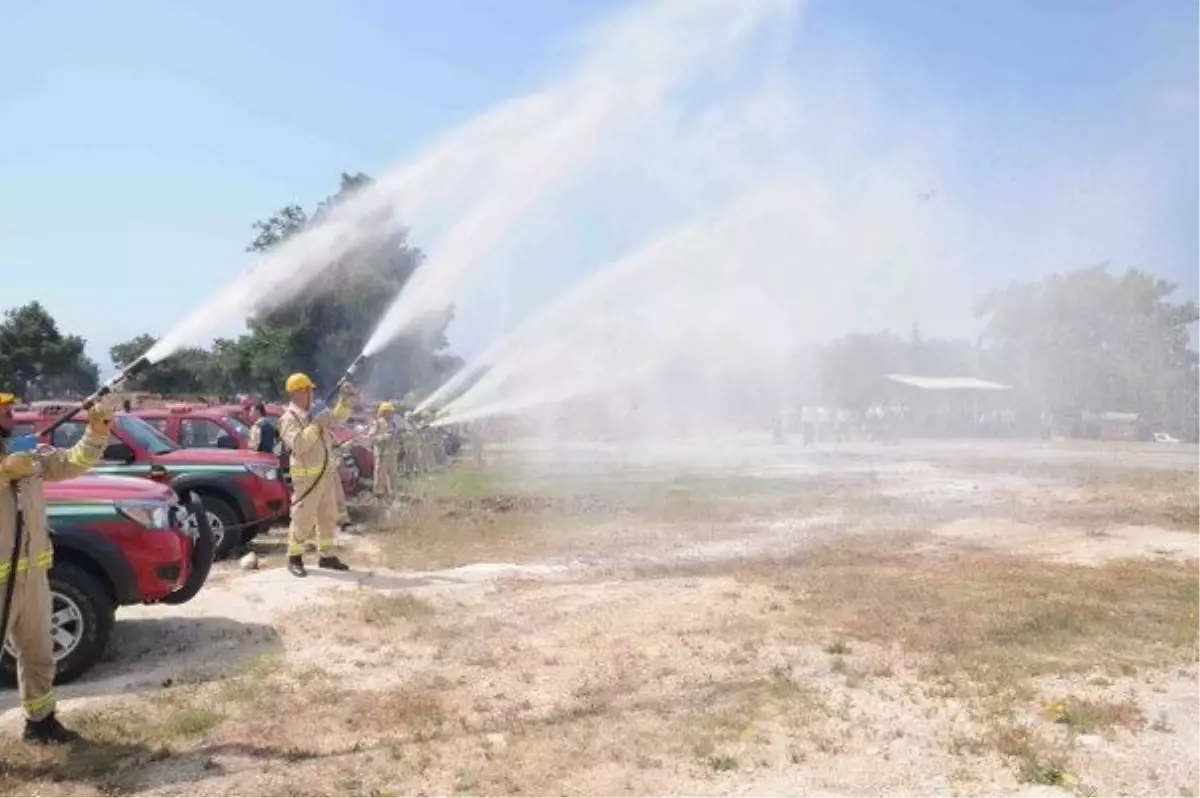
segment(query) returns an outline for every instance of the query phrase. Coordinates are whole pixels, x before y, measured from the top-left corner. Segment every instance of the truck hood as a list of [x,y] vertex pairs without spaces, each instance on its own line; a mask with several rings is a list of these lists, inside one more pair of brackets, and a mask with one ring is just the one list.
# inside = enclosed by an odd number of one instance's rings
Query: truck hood
[[44,495],[49,503],[71,503],[127,500],[166,501],[173,497],[173,492],[168,486],[141,478],[93,475],[87,475],[63,481],[44,483]]
[[189,448],[177,450],[154,457],[155,461],[167,466],[175,466],[183,468],[189,465],[236,465],[259,464],[271,467],[278,467],[278,461],[275,455],[253,451],[211,448]]

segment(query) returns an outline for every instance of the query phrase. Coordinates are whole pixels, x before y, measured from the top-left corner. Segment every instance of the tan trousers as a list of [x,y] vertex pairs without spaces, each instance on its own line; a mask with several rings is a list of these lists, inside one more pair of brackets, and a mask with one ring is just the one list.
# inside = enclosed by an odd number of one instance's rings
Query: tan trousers
[[52,688],[55,671],[51,633],[51,599],[47,569],[36,566],[32,572],[23,572],[17,575],[12,597],[13,605],[10,615],[9,640],[16,655],[19,694],[26,717],[32,720],[41,720],[54,711],[55,701]]
[[306,495],[312,480],[293,480],[293,496],[305,498],[291,507],[291,521],[288,531],[288,554],[292,556],[303,555],[305,544],[315,538],[318,555],[323,556],[331,553],[339,520],[339,497],[341,490],[337,472],[331,470],[322,477],[316,488]]
[[376,496],[390,496],[394,493],[395,471],[397,458],[395,449],[392,445],[375,443],[373,447],[374,463],[374,492]]
[[337,519],[338,526],[350,524],[350,519],[346,503],[346,498],[345,489],[341,480],[340,472],[334,476],[333,481],[336,489]]
[[415,434],[404,434],[402,438],[404,453],[402,460],[402,467],[407,472],[415,472],[418,468],[418,450],[419,440]]

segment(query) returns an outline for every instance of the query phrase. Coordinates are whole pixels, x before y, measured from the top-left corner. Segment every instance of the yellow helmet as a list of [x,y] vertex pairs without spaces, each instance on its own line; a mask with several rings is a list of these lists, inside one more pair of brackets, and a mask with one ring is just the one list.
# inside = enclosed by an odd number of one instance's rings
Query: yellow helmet
[[317,387],[310,378],[305,373],[295,373],[287,378],[285,388],[288,393],[298,392],[307,389],[314,389]]
[[20,399],[12,393],[0,393],[0,406],[15,405],[20,403]]
[[377,414],[381,416],[387,413],[395,412],[396,408],[392,402],[388,401],[380,402],[377,412]]

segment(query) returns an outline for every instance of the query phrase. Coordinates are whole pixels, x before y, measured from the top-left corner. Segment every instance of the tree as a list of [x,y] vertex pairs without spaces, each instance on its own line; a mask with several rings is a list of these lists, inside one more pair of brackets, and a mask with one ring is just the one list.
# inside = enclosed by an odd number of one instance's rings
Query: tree
[[832,342],[821,352],[819,369],[822,383],[829,398],[841,407],[861,412],[885,396],[885,382],[887,374],[907,371],[911,347],[892,332],[850,334]]
[[[204,394],[213,392],[215,379],[218,375],[213,354],[200,348],[187,348],[173,354],[150,369],[126,381],[124,388],[128,390],[141,390],[165,395],[184,394]],[[117,369],[123,369],[146,352],[157,342],[156,338],[148,334],[142,334],[130,340],[110,347],[109,354]]]
[[97,365],[84,353],[85,340],[78,336],[61,334],[54,319],[39,302],[34,301],[20,307],[6,311],[4,321],[0,325],[0,384],[28,400],[47,398],[59,395],[81,396],[96,390],[99,373]]
[[985,296],[976,312],[987,320],[982,338],[992,367],[1047,409],[1139,412],[1154,425],[1195,438],[1196,417],[1197,353],[1189,348],[1189,327],[1199,318],[1195,302],[1172,303],[1177,285],[1133,268],[1118,276],[1109,273],[1105,264],[1025,283],[1016,283]]
[[820,380],[825,390],[826,398],[848,409],[862,411],[874,403],[883,401],[889,396],[887,374],[904,373],[930,377],[952,377],[973,376],[978,373],[978,351],[968,340],[924,338],[915,322],[907,343],[891,332],[849,334],[832,342],[821,351],[819,357]]

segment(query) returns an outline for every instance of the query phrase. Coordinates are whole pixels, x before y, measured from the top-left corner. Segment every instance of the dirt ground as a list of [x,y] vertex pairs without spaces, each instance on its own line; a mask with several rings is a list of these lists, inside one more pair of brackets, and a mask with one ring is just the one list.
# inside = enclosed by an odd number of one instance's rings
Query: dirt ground
[[17,710],[3,715],[0,788],[5,794],[302,795],[500,794],[1055,795],[1196,795],[1200,776],[1200,686],[1198,682],[1198,497],[1197,450],[1009,444],[985,450],[958,445],[793,448],[733,443],[718,449],[663,449],[627,457],[614,450],[510,447],[409,483],[407,496],[387,510],[364,507],[365,531],[340,542],[354,571],[295,579],[284,571],[280,534],[258,542],[260,571],[220,563],[206,589],[188,606],[122,609],[107,659],[81,682],[60,688],[62,715],[90,739],[72,751],[40,752],[17,742]]

